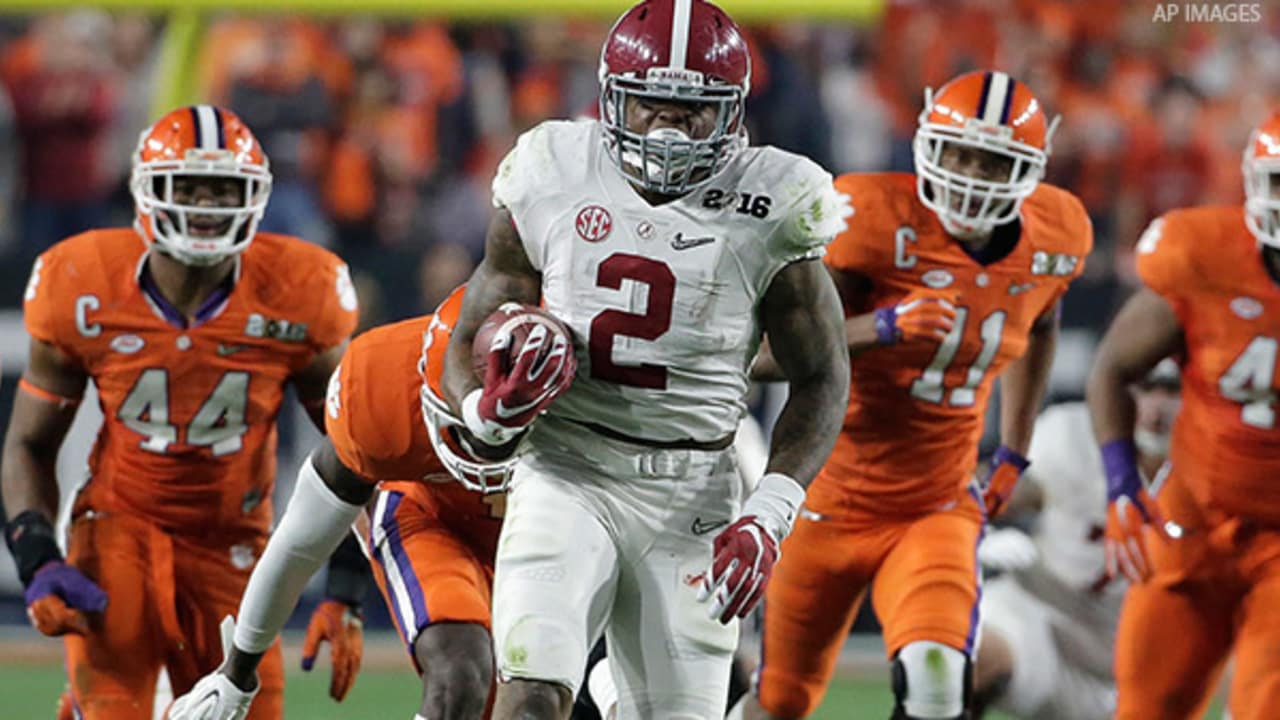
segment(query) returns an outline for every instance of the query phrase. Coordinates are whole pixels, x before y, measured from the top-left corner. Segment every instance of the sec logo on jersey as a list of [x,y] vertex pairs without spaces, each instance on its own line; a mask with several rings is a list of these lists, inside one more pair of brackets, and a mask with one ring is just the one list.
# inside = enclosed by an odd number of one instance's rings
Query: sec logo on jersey
[[612,228],[612,219],[610,213],[603,207],[596,205],[589,205],[581,210],[578,214],[575,223],[575,227],[580,237],[589,242],[599,242],[608,237]]

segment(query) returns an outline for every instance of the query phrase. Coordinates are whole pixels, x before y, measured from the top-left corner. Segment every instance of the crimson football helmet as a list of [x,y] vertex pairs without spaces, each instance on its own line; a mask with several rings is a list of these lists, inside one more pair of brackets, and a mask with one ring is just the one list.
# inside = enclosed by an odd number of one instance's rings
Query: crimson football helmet
[[[170,111],[142,133],[133,160],[130,187],[136,206],[135,228],[149,244],[158,245],[162,251],[187,265],[211,265],[243,251],[249,245],[266,208],[272,181],[268,161],[259,143],[245,124],[230,110],[209,105],[196,105]],[[237,179],[243,183],[240,205],[232,207],[181,204],[174,201],[174,179],[178,176],[199,176]],[[225,217],[215,234],[192,232],[190,216]]]
[[429,437],[437,456],[450,474],[467,489],[483,493],[505,492],[519,456],[513,454],[506,458],[494,459],[483,456],[472,447],[463,431],[465,427],[464,421],[455,415],[443,396],[442,383],[446,347],[460,313],[465,286],[459,286],[437,309],[425,334],[422,355],[418,366],[422,381],[420,393],[422,413]]
[[[736,23],[718,7],[704,0],[645,0],[624,13],[611,29],[602,49],[598,78],[601,86],[600,117],[605,129],[609,155],[626,176],[644,189],[666,195],[681,195],[711,180],[747,142],[742,112],[750,83],[750,60],[746,42]],[[677,129],[663,128],[644,134],[627,129],[627,105],[631,98],[715,105],[717,113],[714,129],[707,138],[690,138]]]
[[[919,200],[932,210],[950,234],[963,238],[988,233],[996,226],[1009,222],[1017,216],[1022,202],[1033,193],[1043,176],[1051,148],[1051,139],[1060,118],[1048,119],[1039,102],[1028,87],[1001,71],[975,71],[955,77],[935,94],[928,88],[913,145]],[[943,168],[941,155],[949,143],[993,153],[1011,160],[1007,179],[988,181]]]
[[1246,196],[1245,210],[1246,224],[1258,241],[1264,245],[1280,249],[1280,112],[1276,112],[1253,131],[1245,150],[1242,166]]

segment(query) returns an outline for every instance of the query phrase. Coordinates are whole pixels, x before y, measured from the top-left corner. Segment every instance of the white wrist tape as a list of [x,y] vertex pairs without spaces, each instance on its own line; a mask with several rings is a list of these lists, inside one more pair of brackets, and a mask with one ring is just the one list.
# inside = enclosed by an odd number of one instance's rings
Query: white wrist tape
[[291,613],[306,583],[341,542],[361,509],[338,498],[326,485],[308,457],[300,469],[293,494],[277,527],[272,534],[262,557],[252,573],[239,609],[234,640],[236,648],[249,653],[261,653],[268,649]]
[[764,474],[756,489],[747,499],[742,508],[741,516],[755,515],[763,526],[780,542],[790,531],[794,523],[796,515],[805,497],[805,488],[789,476],[777,472]]

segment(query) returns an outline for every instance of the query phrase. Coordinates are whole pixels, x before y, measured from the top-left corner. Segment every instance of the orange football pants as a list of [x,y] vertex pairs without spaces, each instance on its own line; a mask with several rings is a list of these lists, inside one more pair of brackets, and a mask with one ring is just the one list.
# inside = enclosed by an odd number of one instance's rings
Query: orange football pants
[[1129,588],[1121,613],[1116,648],[1116,680],[1119,693],[1117,720],[1178,720],[1202,717],[1227,657],[1234,654],[1235,664],[1228,706],[1234,720],[1260,720],[1280,717],[1280,528],[1255,525],[1242,519],[1204,511],[1185,489],[1185,482],[1173,471],[1156,497],[1166,519],[1179,525],[1178,538],[1165,538],[1149,531],[1146,539],[1155,571],[1151,581]]
[[[64,635],[71,702],[85,720],[132,720],[151,717],[158,674],[162,666],[167,668],[175,697],[187,692],[199,678],[217,668],[223,660],[219,626],[224,616],[236,614],[253,565],[265,546],[266,534],[233,542],[192,538],[166,533],[143,519],[125,514],[81,511],[72,522],[68,561],[101,586],[109,598],[106,610],[100,615],[91,615],[91,632],[88,636]],[[283,714],[283,665],[278,641],[267,653],[258,669],[261,687],[248,716],[249,720],[278,720]]]
[[820,493],[810,494],[792,532],[782,544],[782,554],[766,592],[763,645],[757,692],[761,705],[775,717],[796,718],[808,716],[821,702],[842,648],[869,584],[873,606],[882,625],[889,659],[911,641],[935,641],[971,654],[977,629],[980,578],[975,553],[982,529],[983,513],[977,498],[966,491],[950,508],[914,517],[887,516],[824,502]]
[[410,656],[417,663],[413,647],[418,635],[431,624],[440,622],[471,623],[490,629],[493,564],[500,519],[478,518],[464,521],[465,530],[441,517],[441,510],[431,504],[424,504],[416,494],[397,490],[403,483],[385,483],[369,513],[369,551],[374,577]]

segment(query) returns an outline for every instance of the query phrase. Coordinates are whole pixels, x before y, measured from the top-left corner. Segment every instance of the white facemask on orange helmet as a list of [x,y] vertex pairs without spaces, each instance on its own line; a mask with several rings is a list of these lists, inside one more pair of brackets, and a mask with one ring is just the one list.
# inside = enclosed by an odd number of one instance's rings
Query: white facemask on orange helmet
[[1280,249],[1280,112],[1277,112],[1254,130],[1245,149],[1242,167],[1246,197],[1245,217],[1248,228],[1262,245]]
[[491,459],[480,455],[468,442],[463,432],[466,423],[455,415],[443,397],[442,384],[445,351],[453,328],[456,324],[461,309],[464,287],[458,287],[436,310],[424,338],[423,353],[418,367],[423,380],[420,393],[422,413],[429,437],[437,456],[450,474],[467,489],[483,493],[503,492],[507,489],[518,458],[518,453],[499,459]]
[[[1038,100],[1027,87],[1001,71],[977,71],[957,76],[935,94],[928,88],[913,145],[919,200],[933,211],[950,234],[963,239],[989,234],[994,227],[1016,219],[1022,202],[1034,191],[1042,179],[1059,117],[1048,120]],[[999,180],[979,179],[943,168],[942,156],[950,144],[997,154],[1011,161],[1008,177]]]
[[[197,266],[211,265],[244,251],[252,240],[267,205],[272,179],[267,159],[259,143],[245,124],[229,110],[209,105],[196,105],[171,111],[142,133],[133,160],[130,187],[136,206],[135,228],[146,241],[186,265]],[[239,204],[232,207],[184,204],[174,201],[174,180],[178,177],[230,178],[243,183]],[[192,225],[192,218],[217,218],[215,233],[195,232]]]

